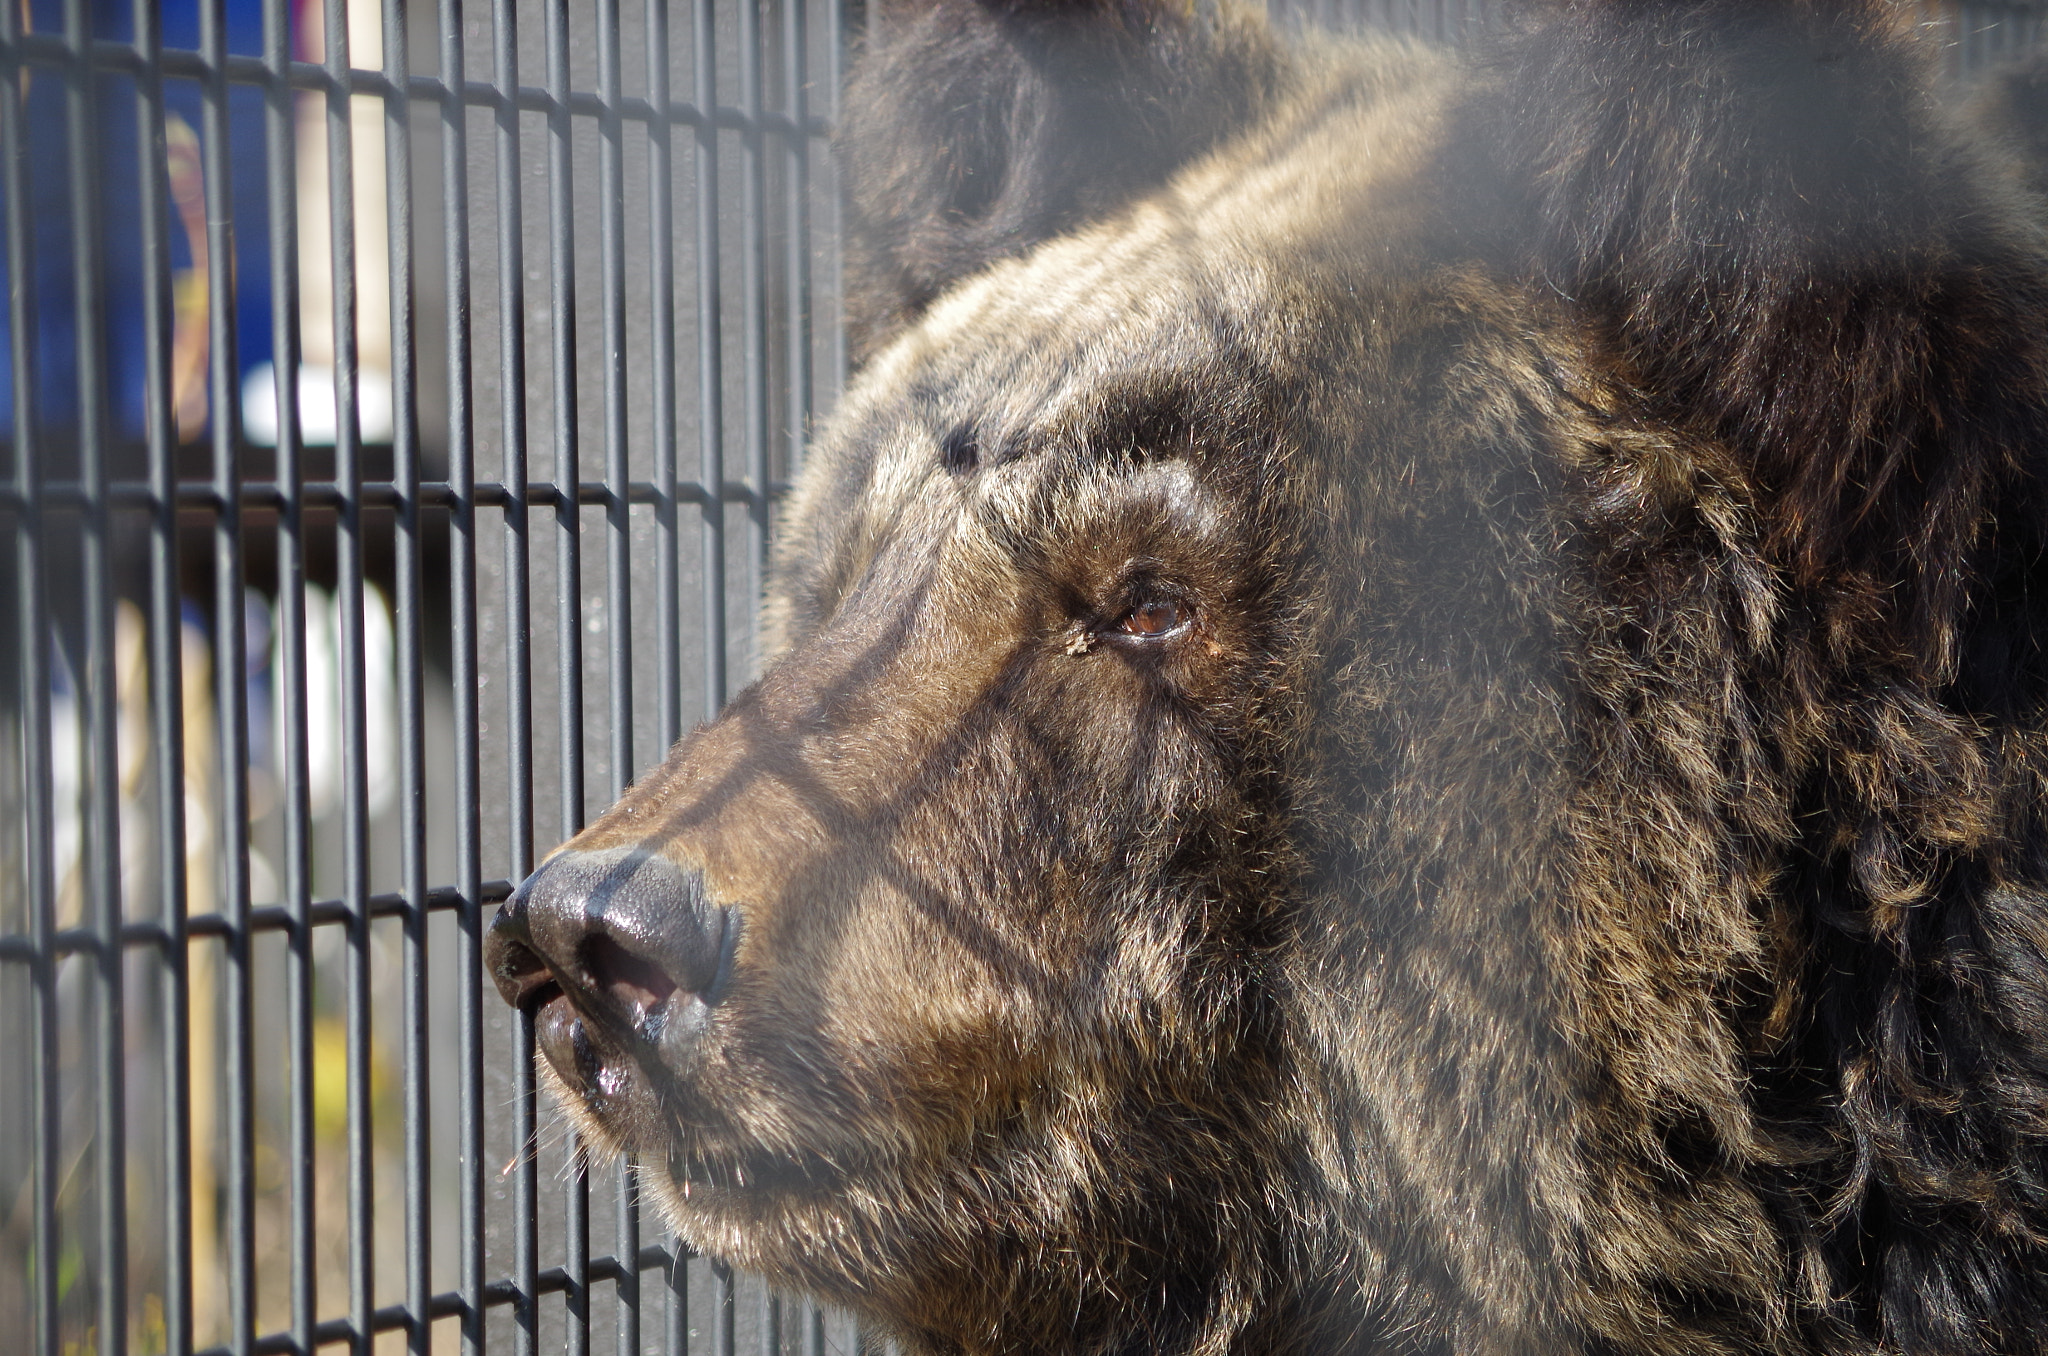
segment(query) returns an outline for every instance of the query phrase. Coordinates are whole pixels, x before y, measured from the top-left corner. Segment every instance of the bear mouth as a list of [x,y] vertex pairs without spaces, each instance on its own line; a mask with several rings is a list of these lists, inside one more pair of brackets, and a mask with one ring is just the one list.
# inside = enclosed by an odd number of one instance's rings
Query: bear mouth
[[608,1138],[626,1140],[636,1148],[665,1150],[667,1145],[641,1145],[649,1128],[674,1120],[673,1109],[700,1101],[687,1093],[701,1059],[714,1009],[731,982],[738,931],[728,910],[719,910],[713,968],[686,985],[662,967],[598,932],[579,940],[571,957],[559,959],[515,942],[510,965],[525,972],[511,981],[522,986],[517,1005],[532,1019],[535,1042],[564,1098],[592,1116]]
[[649,929],[593,928],[583,922],[589,911],[558,907],[527,892],[494,923],[489,964],[501,993],[530,1019],[546,1087],[592,1145],[604,1152],[632,1154],[645,1166],[664,1165],[677,1202],[702,1207],[738,1194],[757,1197],[762,1191],[827,1189],[847,1176],[843,1160],[793,1145],[765,1146],[720,1100],[713,1063],[722,1040],[714,1023],[733,984],[742,920],[736,908],[717,905],[691,911],[702,942],[689,948],[681,965],[674,952],[645,942]]
[[530,1009],[536,1046],[545,1061],[561,1101],[593,1117],[607,1138],[636,1138],[631,1127],[645,1120],[644,1112],[659,1105],[661,1094],[653,1084],[654,1072],[631,1045],[645,1042],[634,1035],[622,1042],[614,1024],[597,1020],[574,1001],[559,983],[551,983],[538,993]]

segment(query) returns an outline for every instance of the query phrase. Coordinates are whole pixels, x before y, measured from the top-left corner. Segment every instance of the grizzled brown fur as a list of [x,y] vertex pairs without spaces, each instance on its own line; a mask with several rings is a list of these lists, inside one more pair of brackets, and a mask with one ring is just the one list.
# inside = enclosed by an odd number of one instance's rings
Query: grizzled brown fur
[[1245,15],[1166,0],[905,0],[853,82],[846,130],[863,369],[808,467],[782,532],[767,673],[521,889],[492,944],[501,987],[540,1012],[553,1083],[591,1136],[638,1153],[677,1228],[701,1248],[884,1321],[918,1351],[957,1353],[2016,1353],[2048,1350],[2048,513],[2048,204],[1932,102],[1921,55],[1889,5],[1818,0],[1564,0],[1523,10],[1471,61],[1392,43],[1289,53]]

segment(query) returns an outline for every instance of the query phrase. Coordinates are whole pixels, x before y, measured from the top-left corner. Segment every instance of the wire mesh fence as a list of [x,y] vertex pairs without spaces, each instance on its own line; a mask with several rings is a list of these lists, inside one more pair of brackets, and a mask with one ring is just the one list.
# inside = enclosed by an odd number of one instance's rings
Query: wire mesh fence
[[423,6],[241,0],[70,4],[0,8],[0,194],[6,209],[6,611],[4,880],[4,1202],[0,1329],[39,1353],[313,1349],[733,1349],[734,1340],[820,1344],[826,1325],[693,1263],[641,1217],[630,1171],[593,1165],[534,1106],[529,1030],[478,989],[477,930],[512,882],[745,675],[769,516],[817,403],[837,386],[830,169],[817,152],[835,96],[843,12],[830,4],[512,3]]
[[[755,669],[753,619],[775,505],[842,376],[829,131],[843,58],[865,15],[834,0],[384,0],[5,0],[0,3],[0,227],[8,311],[0,341],[0,1057],[0,1348],[48,1355],[350,1351],[821,1353],[874,1345],[855,1326],[692,1257],[643,1212],[629,1165],[594,1163],[535,1099],[531,1027],[480,986],[480,931],[511,885]],[[1292,0],[1281,19],[1459,39],[1495,0]],[[2040,35],[2037,9],[1926,7],[1926,28],[1958,70],[2023,50]]]

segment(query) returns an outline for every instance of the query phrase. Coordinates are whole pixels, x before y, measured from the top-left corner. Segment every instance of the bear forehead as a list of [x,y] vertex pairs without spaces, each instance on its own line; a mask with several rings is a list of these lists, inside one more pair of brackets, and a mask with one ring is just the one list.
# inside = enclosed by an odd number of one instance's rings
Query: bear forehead
[[1282,378],[1328,346],[1333,315],[1365,310],[1373,293],[1409,289],[1442,244],[1445,216],[1431,171],[1453,70],[1440,52],[1383,40],[1347,46],[1308,75],[1267,122],[1221,147],[1118,215],[1050,241],[1021,258],[1002,261],[952,290],[870,364],[844,398],[836,441],[862,443],[875,459],[871,489],[885,495],[923,482],[933,468],[936,443],[969,429],[985,462],[1007,464],[1043,452],[1166,452],[1130,444],[1177,404],[1184,423],[1231,404],[1245,385]]

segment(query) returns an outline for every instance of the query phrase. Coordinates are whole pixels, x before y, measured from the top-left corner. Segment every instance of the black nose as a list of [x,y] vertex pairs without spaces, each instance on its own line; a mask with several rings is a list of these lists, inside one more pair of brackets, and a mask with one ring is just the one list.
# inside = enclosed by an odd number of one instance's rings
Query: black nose
[[560,853],[528,877],[499,909],[486,944],[486,965],[508,1004],[550,1010],[556,1019],[543,1026],[561,1026],[570,1017],[554,1000],[565,997],[576,1014],[615,1038],[638,1039],[664,1045],[683,1034],[677,1027],[697,1028],[725,991],[738,931],[735,911],[709,903],[701,875],[642,848]]

